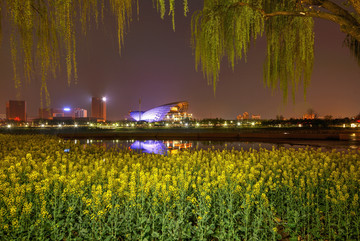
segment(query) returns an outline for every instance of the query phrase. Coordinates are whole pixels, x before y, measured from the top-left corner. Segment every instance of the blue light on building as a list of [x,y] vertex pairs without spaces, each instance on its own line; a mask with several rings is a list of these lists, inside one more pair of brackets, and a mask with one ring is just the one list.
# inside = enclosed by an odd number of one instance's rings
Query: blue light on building
[[132,118],[137,121],[155,122],[162,121],[167,114],[174,108],[175,108],[179,111],[186,111],[188,106],[188,102],[173,102],[175,103],[171,103],[156,107],[146,111],[133,111],[129,113]]

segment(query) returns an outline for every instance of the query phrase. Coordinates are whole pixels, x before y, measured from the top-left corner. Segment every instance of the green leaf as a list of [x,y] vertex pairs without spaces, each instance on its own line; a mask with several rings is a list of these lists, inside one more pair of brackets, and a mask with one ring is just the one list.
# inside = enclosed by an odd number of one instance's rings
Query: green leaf
[[159,238],[160,236],[160,234],[158,232],[154,231],[151,236],[154,238]]

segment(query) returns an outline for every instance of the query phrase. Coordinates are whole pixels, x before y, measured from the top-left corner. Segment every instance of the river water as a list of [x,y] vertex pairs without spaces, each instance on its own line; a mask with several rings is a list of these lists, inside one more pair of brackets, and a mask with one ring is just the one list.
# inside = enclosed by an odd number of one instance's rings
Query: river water
[[296,149],[309,147],[310,148],[320,148],[324,151],[330,151],[334,150],[339,151],[356,150],[360,150],[360,142],[350,141],[317,141],[301,140],[282,142],[279,141],[271,143],[267,142],[255,142],[233,141],[199,141],[177,140],[101,140],[84,139],[80,140],[72,140],[76,143],[91,145],[100,145],[109,148],[117,148],[128,149],[139,152],[144,153],[166,154],[171,153],[176,153],[183,150],[209,149],[222,150],[226,149],[229,150],[233,149],[238,150],[246,150],[253,149],[257,150],[261,148],[269,149],[276,148],[292,148]]

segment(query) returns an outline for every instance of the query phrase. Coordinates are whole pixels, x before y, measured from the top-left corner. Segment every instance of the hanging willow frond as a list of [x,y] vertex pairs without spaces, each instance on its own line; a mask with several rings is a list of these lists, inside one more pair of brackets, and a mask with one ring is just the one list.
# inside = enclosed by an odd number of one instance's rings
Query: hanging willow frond
[[132,4],[133,0],[110,0],[110,3],[111,9],[114,13],[117,21],[117,23],[118,41],[119,53],[121,53],[121,47],[124,43],[125,29],[129,24],[132,19]]
[[293,0],[244,0],[240,1],[234,0],[205,0],[203,9],[194,14],[192,20],[192,38],[195,54],[196,66],[201,65],[202,70],[206,78],[216,91],[216,84],[219,78],[221,60],[226,56],[233,69],[236,62],[244,57],[246,62],[246,56],[250,43],[255,41],[257,37],[262,35],[265,29],[267,44],[267,56],[264,67],[264,81],[268,87],[276,88],[279,84],[286,100],[289,86],[291,87],[294,93],[299,82],[303,81],[305,88],[309,83],[313,65],[313,45],[314,41],[313,28],[313,21],[311,17],[287,16],[275,16],[269,17],[270,13],[287,11],[290,16],[293,10],[295,13],[303,10],[299,1]]
[[[4,0],[0,2],[0,41],[1,39],[1,27],[2,13],[5,12],[12,30],[10,37],[11,55],[14,74],[14,82],[17,89],[21,86],[21,78],[23,75],[28,82],[35,75],[39,75],[41,82],[41,97],[45,96],[47,105],[50,105],[49,93],[47,86],[47,80],[51,78],[55,79],[57,71],[59,71],[61,65],[65,64],[66,68],[68,84],[77,80],[76,39],[77,32],[76,29],[77,21],[80,22],[83,34],[85,34],[91,25],[91,21],[95,21],[97,27],[100,20],[103,21],[105,7],[109,9],[115,15],[117,26],[117,31],[119,54],[124,43],[124,38],[128,27],[132,19],[133,5],[136,1],[137,11],[139,13],[139,0],[133,0],[45,0]],[[172,17],[173,28],[175,29],[175,0],[168,0],[167,5],[164,0],[154,0],[162,18],[167,10]],[[188,11],[188,5],[187,0],[183,0],[184,10],[184,16]]]
[[[233,69],[236,62],[241,59],[246,57],[250,42],[262,34],[264,30],[264,19],[262,15],[248,6],[236,7],[233,0],[213,1],[204,1],[204,10],[194,13],[192,20],[192,41],[195,52],[196,67],[200,65],[205,76],[208,80],[209,84],[213,84],[214,94],[216,89],[216,84],[219,78],[220,68],[220,64],[225,54]],[[250,5],[257,1],[244,1]]]
[[[314,54],[313,49],[314,44],[313,19],[309,17],[285,16],[274,16],[266,21],[267,56],[264,66],[264,81],[267,86],[275,89],[279,85],[283,93],[284,100],[286,100],[289,87],[292,89],[292,97],[294,98],[297,87],[299,83],[303,82],[305,91],[310,81],[313,65]],[[292,1],[288,0],[278,1],[278,4],[274,4],[274,1],[267,0],[265,7],[266,12],[273,12],[285,10],[292,11],[299,10],[299,6],[296,1]]]
[[[9,17],[8,22],[12,28],[10,39],[11,53],[14,75],[14,82],[17,89],[21,86],[21,81],[23,75],[28,82],[36,72],[41,80],[41,91],[47,99],[47,105],[49,105],[49,95],[47,87],[47,79],[56,77],[56,73],[60,68],[63,61],[66,67],[68,85],[77,78],[76,47],[76,20],[81,23],[82,31],[85,35],[87,30],[91,25],[92,18],[98,26],[100,13],[102,20],[105,6],[104,1],[94,0],[51,0],[46,1],[30,0],[9,0],[0,2],[0,21],[3,17],[2,13],[6,12]],[[131,20],[132,8],[133,0],[109,0],[110,8],[115,15],[117,21],[117,25],[119,45],[119,52],[124,41],[124,36],[125,30]]]
[[[162,19],[164,18],[166,11],[167,6],[166,1],[167,0],[155,0],[156,6],[157,11],[160,12],[160,15]],[[171,15],[172,19],[173,30],[175,30],[175,0],[168,0],[169,15]],[[187,16],[187,14],[189,11],[188,4],[188,0],[183,0],[184,16]],[[154,0],[153,0],[153,2],[154,4]]]
[[357,61],[358,65],[360,65],[360,42],[355,38],[349,35],[347,35],[344,41],[344,45],[349,48],[351,54]]

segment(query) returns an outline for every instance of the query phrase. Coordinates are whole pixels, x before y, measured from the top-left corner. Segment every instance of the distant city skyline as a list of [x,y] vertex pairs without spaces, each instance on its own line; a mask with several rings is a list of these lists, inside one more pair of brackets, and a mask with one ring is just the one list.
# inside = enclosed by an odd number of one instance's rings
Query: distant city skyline
[[[337,25],[323,20],[315,19],[315,60],[311,83],[308,88],[305,101],[301,85],[296,93],[294,105],[290,94],[286,105],[279,90],[273,91],[264,87],[262,70],[265,57],[265,38],[259,39],[255,45],[251,46],[246,62],[240,61],[232,72],[225,59],[222,64],[220,78],[215,95],[212,86],[208,86],[201,71],[195,72],[194,56],[191,46],[191,34],[190,29],[191,13],[201,7],[201,1],[189,1],[190,15],[184,18],[180,4],[176,16],[176,32],[172,30],[171,18],[167,16],[162,20],[150,1],[140,1],[139,21],[135,17],[126,35],[121,57],[118,53],[115,20],[106,15],[104,24],[97,29],[94,27],[89,30],[86,37],[79,35],[77,39],[78,83],[67,86],[65,65],[56,79],[48,81],[52,107],[80,107],[91,111],[91,96],[107,96],[107,120],[123,120],[130,110],[138,110],[138,99],[142,97],[142,109],[149,109],[155,106],[185,99],[189,101],[189,112],[193,113],[195,119],[212,118],[235,119],[238,115],[247,112],[251,114],[260,115],[262,119],[275,119],[278,114],[288,118],[300,118],[312,107],[320,116],[331,115],[335,118],[355,116],[360,113],[359,105],[360,101],[360,68],[347,49],[341,45],[345,37]],[[5,114],[6,102],[11,99],[16,99],[17,92],[14,88],[11,62],[10,47],[7,38],[3,37],[0,53],[0,77],[2,84],[0,91],[0,114]],[[23,82],[20,99],[27,101],[27,117],[37,117],[40,106],[40,81],[34,73],[34,79],[30,84]],[[10,27],[3,23],[3,35],[9,35]]]

